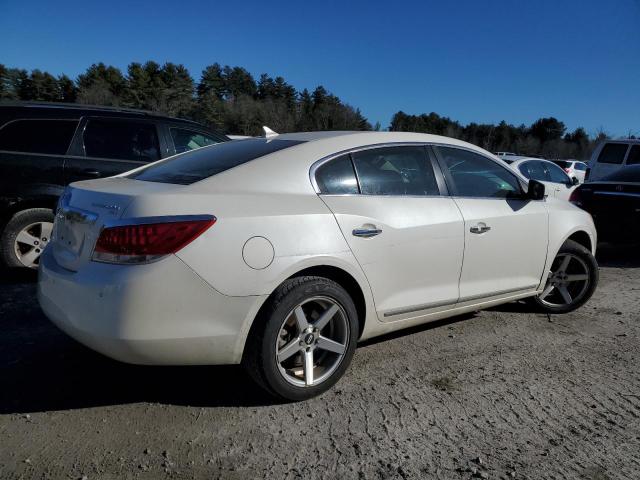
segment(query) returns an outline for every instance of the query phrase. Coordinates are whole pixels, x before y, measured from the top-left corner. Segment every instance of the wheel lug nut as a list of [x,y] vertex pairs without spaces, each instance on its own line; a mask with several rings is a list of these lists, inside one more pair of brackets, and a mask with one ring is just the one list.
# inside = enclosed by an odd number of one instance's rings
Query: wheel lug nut
[[302,341],[300,341],[299,344],[299,346],[304,346],[304,342]]

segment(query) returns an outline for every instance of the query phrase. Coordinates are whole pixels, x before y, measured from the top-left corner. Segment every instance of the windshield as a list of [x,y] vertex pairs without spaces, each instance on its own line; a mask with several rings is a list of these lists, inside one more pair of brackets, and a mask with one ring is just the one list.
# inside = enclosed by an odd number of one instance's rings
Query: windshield
[[254,138],[245,140],[226,142],[193,150],[157,163],[152,164],[148,167],[130,174],[128,178],[144,181],[188,185],[210,177],[237,166],[271,153],[294,146],[304,142],[291,140],[278,140],[262,138]]

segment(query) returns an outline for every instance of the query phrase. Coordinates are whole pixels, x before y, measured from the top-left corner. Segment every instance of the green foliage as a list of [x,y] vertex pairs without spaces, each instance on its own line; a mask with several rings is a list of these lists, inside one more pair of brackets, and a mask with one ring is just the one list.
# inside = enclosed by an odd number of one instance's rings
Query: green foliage
[[361,112],[346,104],[319,85],[311,95],[307,89],[299,92],[282,77],[263,74],[257,82],[247,70],[241,67],[222,66],[216,62],[202,70],[200,81],[196,84],[184,65],[169,63],[162,65],[151,62],[129,64],[125,76],[118,68],[100,63],[92,65],[74,81],[63,75],[57,78],[46,72],[13,69],[0,65],[0,99],[76,102],[87,104],[138,108],[196,120],[229,133],[252,135],[260,134],[263,124],[279,132],[319,130],[370,130],[371,126]]
[[548,118],[541,118],[528,127],[524,125],[514,126],[502,121],[497,125],[471,123],[465,126],[447,117],[443,117],[433,112],[428,114],[412,115],[400,111],[393,115],[390,127],[390,131],[409,131],[429,133],[457,138],[479,146],[490,151],[503,151],[512,152],[522,155],[534,155],[552,159],[563,158],[588,159],[594,147],[603,138],[607,136],[603,134],[591,140],[583,128],[577,128],[574,132],[563,135],[566,130],[565,124],[552,117]]
[[[65,75],[57,77],[37,69],[30,72],[0,65],[0,99],[75,102],[87,104],[138,108],[196,120],[217,129],[234,134],[259,135],[263,124],[279,132],[325,130],[371,130],[372,126],[359,110],[345,103],[319,85],[311,92],[305,88],[299,92],[282,77],[262,74],[257,82],[247,70],[241,67],[222,66],[217,63],[205,67],[197,84],[183,65],[170,63],[162,65],[150,61],[129,64],[125,76],[118,68],[101,63],[93,64],[74,81]],[[392,118],[389,130],[422,132],[462,139],[491,151],[508,151],[526,155],[540,155],[550,158],[588,158],[595,144],[607,136],[602,131],[592,140],[582,127],[567,133],[564,123],[552,117],[541,118],[529,126],[514,126],[502,121],[498,125],[471,123],[467,125],[435,113],[412,115],[399,111]],[[381,130],[380,124],[376,123],[374,130]]]

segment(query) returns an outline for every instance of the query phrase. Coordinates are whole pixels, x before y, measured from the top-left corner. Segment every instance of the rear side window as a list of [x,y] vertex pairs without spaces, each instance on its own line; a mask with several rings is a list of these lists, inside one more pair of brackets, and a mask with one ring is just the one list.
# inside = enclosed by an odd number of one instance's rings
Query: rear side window
[[193,150],[153,165],[129,175],[129,178],[143,181],[189,185],[255,159],[302,143],[302,141],[286,140],[278,140],[262,138],[225,142],[205,148]]
[[361,194],[380,195],[440,195],[432,165],[427,156],[425,148],[420,146],[401,146],[372,149],[353,153],[352,156],[359,182]]
[[39,119],[29,120],[25,119],[13,121],[6,124],[0,129],[0,150],[60,155],[64,155],[67,151],[78,123],[78,120],[59,120]]
[[566,183],[570,181],[568,176],[561,168],[554,164],[546,161],[545,166],[548,170],[550,181],[554,183]]
[[570,168],[571,166],[571,162],[558,160],[553,162],[554,163],[560,167],[563,168]]
[[171,128],[170,130],[176,153],[181,153],[214,144],[219,143],[219,140],[217,140],[212,137],[196,131],[178,128]]
[[583,163],[579,162],[578,162],[574,164],[574,169],[580,171],[586,171],[587,167],[587,165]]
[[459,196],[481,198],[520,198],[522,194],[521,186],[515,175],[497,163],[488,158],[470,151],[452,147],[437,147],[443,159],[453,184],[455,194]]
[[604,146],[599,155],[597,162],[600,163],[618,164],[622,164],[627,150],[628,146],[627,144],[609,143]]
[[547,181],[548,179],[545,171],[543,167],[541,162],[537,161],[527,161],[529,162],[524,162],[518,166],[519,171],[528,179],[532,179],[540,181]]
[[83,133],[84,146],[86,156],[93,157],[151,162],[160,159],[158,139],[156,125],[149,123],[128,121],[124,120],[90,119]]
[[640,145],[635,145],[633,146],[632,146],[628,156],[626,164],[629,165],[640,164]]
[[359,193],[357,181],[350,156],[347,154],[332,160],[322,165],[316,170],[315,177],[319,190],[321,194],[355,194]]

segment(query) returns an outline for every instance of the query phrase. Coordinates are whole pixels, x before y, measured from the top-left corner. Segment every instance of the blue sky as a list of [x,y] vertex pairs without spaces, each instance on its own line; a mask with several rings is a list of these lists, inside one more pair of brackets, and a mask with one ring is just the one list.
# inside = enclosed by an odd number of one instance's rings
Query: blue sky
[[497,0],[385,2],[305,2],[117,1],[100,2],[0,0],[0,64],[29,69],[37,68],[74,77],[92,63],[101,61],[125,69],[129,61],[170,61],[186,65],[197,80],[203,67],[214,62],[243,66],[258,78],[259,74],[281,75],[298,89],[321,84],[347,102],[361,109],[370,121],[387,126],[393,113],[399,110],[415,114],[434,111],[461,121],[529,123],[542,116],[556,116],[571,129],[583,125],[591,134],[602,128],[612,135],[640,134],[640,0]]

